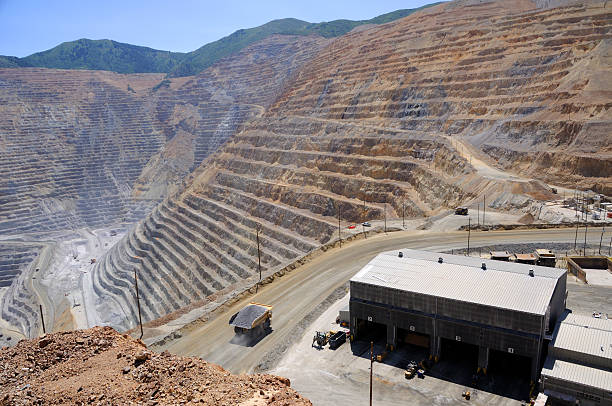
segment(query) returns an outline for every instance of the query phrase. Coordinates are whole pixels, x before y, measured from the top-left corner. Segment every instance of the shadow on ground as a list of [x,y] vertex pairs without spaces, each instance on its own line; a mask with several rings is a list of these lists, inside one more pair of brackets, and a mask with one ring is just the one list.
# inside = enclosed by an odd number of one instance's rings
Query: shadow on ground
[[[477,396],[478,391],[488,392],[501,396],[521,401],[529,398],[530,382],[530,370],[521,364],[514,365],[506,360],[498,360],[491,364],[486,376],[482,374],[476,375],[477,367],[477,360],[472,353],[464,351],[449,351],[440,358],[438,363],[429,363],[429,367],[425,369],[425,379],[432,377],[470,388],[473,396]],[[398,374],[403,374],[410,361],[420,362],[429,359],[429,349],[410,345],[402,345],[393,352],[387,351],[387,356],[383,359],[382,363],[398,368]],[[350,344],[353,355],[368,359],[370,359],[370,341],[364,341],[356,340]],[[374,342],[374,357],[376,365],[376,355],[384,353],[386,349],[385,340],[377,339]],[[411,379],[421,379],[415,376]]]
[[274,330],[269,329],[257,334],[235,334],[229,342],[229,343],[238,345],[246,347],[253,347],[256,345]]

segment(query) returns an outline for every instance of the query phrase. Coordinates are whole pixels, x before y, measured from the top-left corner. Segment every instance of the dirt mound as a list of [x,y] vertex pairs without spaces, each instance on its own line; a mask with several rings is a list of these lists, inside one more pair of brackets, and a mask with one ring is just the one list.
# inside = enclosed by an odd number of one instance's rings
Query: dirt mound
[[520,218],[519,218],[518,222],[522,224],[532,224],[535,220],[535,219],[531,213],[527,213]]
[[175,356],[167,352],[157,353],[148,350],[140,341],[119,333],[108,327],[97,327],[92,329],[51,334],[32,340],[23,340],[13,347],[0,349],[0,405],[61,404],[97,404],[102,405],[133,404],[147,404],[156,405],[195,403],[210,405],[312,405],[309,401],[290,388],[289,379],[268,375],[233,375],[219,366],[200,359]]

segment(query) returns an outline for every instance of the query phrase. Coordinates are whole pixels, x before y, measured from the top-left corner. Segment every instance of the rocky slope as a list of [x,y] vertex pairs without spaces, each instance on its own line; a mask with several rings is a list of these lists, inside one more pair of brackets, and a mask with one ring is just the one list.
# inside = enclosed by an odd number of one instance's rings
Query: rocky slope
[[[343,224],[387,217],[433,215],[459,204],[468,204],[486,194],[488,206],[503,209],[526,209],[535,201],[555,198],[551,191],[541,180],[569,186],[580,180],[582,187],[607,191],[612,183],[609,102],[610,64],[606,52],[612,33],[612,9],[599,2],[539,8],[535,2],[518,0],[493,2],[461,1],[439,5],[392,23],[351,33],[332,41],[294,73],[262,117],[251,120],[217,153],[212,156],[189,177],[183,190],[163,202],[96,265],[93,278],[94,290],[100,299],[98,313],[107,316],[106,322],[126,328],[135,325],[132,269],[137,268],[144,291],[144,319],[151,320],[189,306],[218,302],[257,280],[256,234],[259,229],[263,248],[262,265],[264,276],[275,272],[337,236],[339,215]],[[506,173],[502,169],[513,169],[522,177]],[[492,166],[476,163],[477,155]]]
[[175,356],[165,352],[160,354],[148,351],[142,343],[126,335],[122,336],[110,328],[95,328],[91,329],[46,335],[38,339],[21,341],[14,347],[0,349],[0,405],[82,405],[87,404],[108,405],[147,404],[170,405],[176,404],[237,405],[247,406],[264,405],[312,405],[309,401],[291,389],[288,379],[270,375],[233,375],[219,366],[199,359]]
[[345,36],[335,41],[300,71],[299,78],[281,97],[268,113],[270,117],[295,116],[365,123],[410,131],[414,133],[463,138],[484,153],[503,168],[555,183],[609,192],[612,181],[612,135],[609,111],[612,97],[611,46],[612,6],[602,2],[572,3],[556,8],[534,9],[534,3],[527,1],[485,2],[457,1],[429,9],[396,23]]
[[232,134],[248,118],[261,114],[264,108],[273,101],[294,70],[328,41],[322,38],[285,36],[270,38],[220,62],[196,77],[166,80],[161,75],[149,74],[122,75],[99,71],[72,71],[30,68],[0,70],[0,232],[5,235],[29,232],[69,229],[86,226],[102,226],[118,222],[130,222],[142,218],[166,193],[169,185],[175,185]]

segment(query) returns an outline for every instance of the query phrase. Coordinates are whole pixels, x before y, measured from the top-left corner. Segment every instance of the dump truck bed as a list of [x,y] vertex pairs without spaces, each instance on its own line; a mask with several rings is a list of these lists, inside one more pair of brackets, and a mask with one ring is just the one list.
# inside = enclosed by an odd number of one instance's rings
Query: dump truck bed
[[230,320],[230,325],[244,329],[251,329],[253,328],[270,317],[272,306],[255,303],[250,303],[242,309]]

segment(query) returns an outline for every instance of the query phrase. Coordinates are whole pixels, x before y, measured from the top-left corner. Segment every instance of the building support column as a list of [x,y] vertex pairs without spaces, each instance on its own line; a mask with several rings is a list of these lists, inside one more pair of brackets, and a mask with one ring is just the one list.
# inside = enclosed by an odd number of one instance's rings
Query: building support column
[[397,347],[397,328],[395,324],[391,323],[387,324],[387,346],[388,344],[390,350],[392,351],[396,349]]
[[441,343],[441,338],[433,335],[430,335],[430,358],[431,358],[436,362],[438,361],[440,357]]
[[351,341],[355,339],[357,335],[357,317],[353,316],[350,316],[350,321],[349,326]]
[[531,379],[532,383],[535,382],[537,382],[539,365],[538,358],[538,357],[533,356],[535,357],[531,357]]
[[484,346],[479,346],[478,367],[478,372],[482,372],[481,371],[485,374],[487,373],[489,358],[489,348]]

